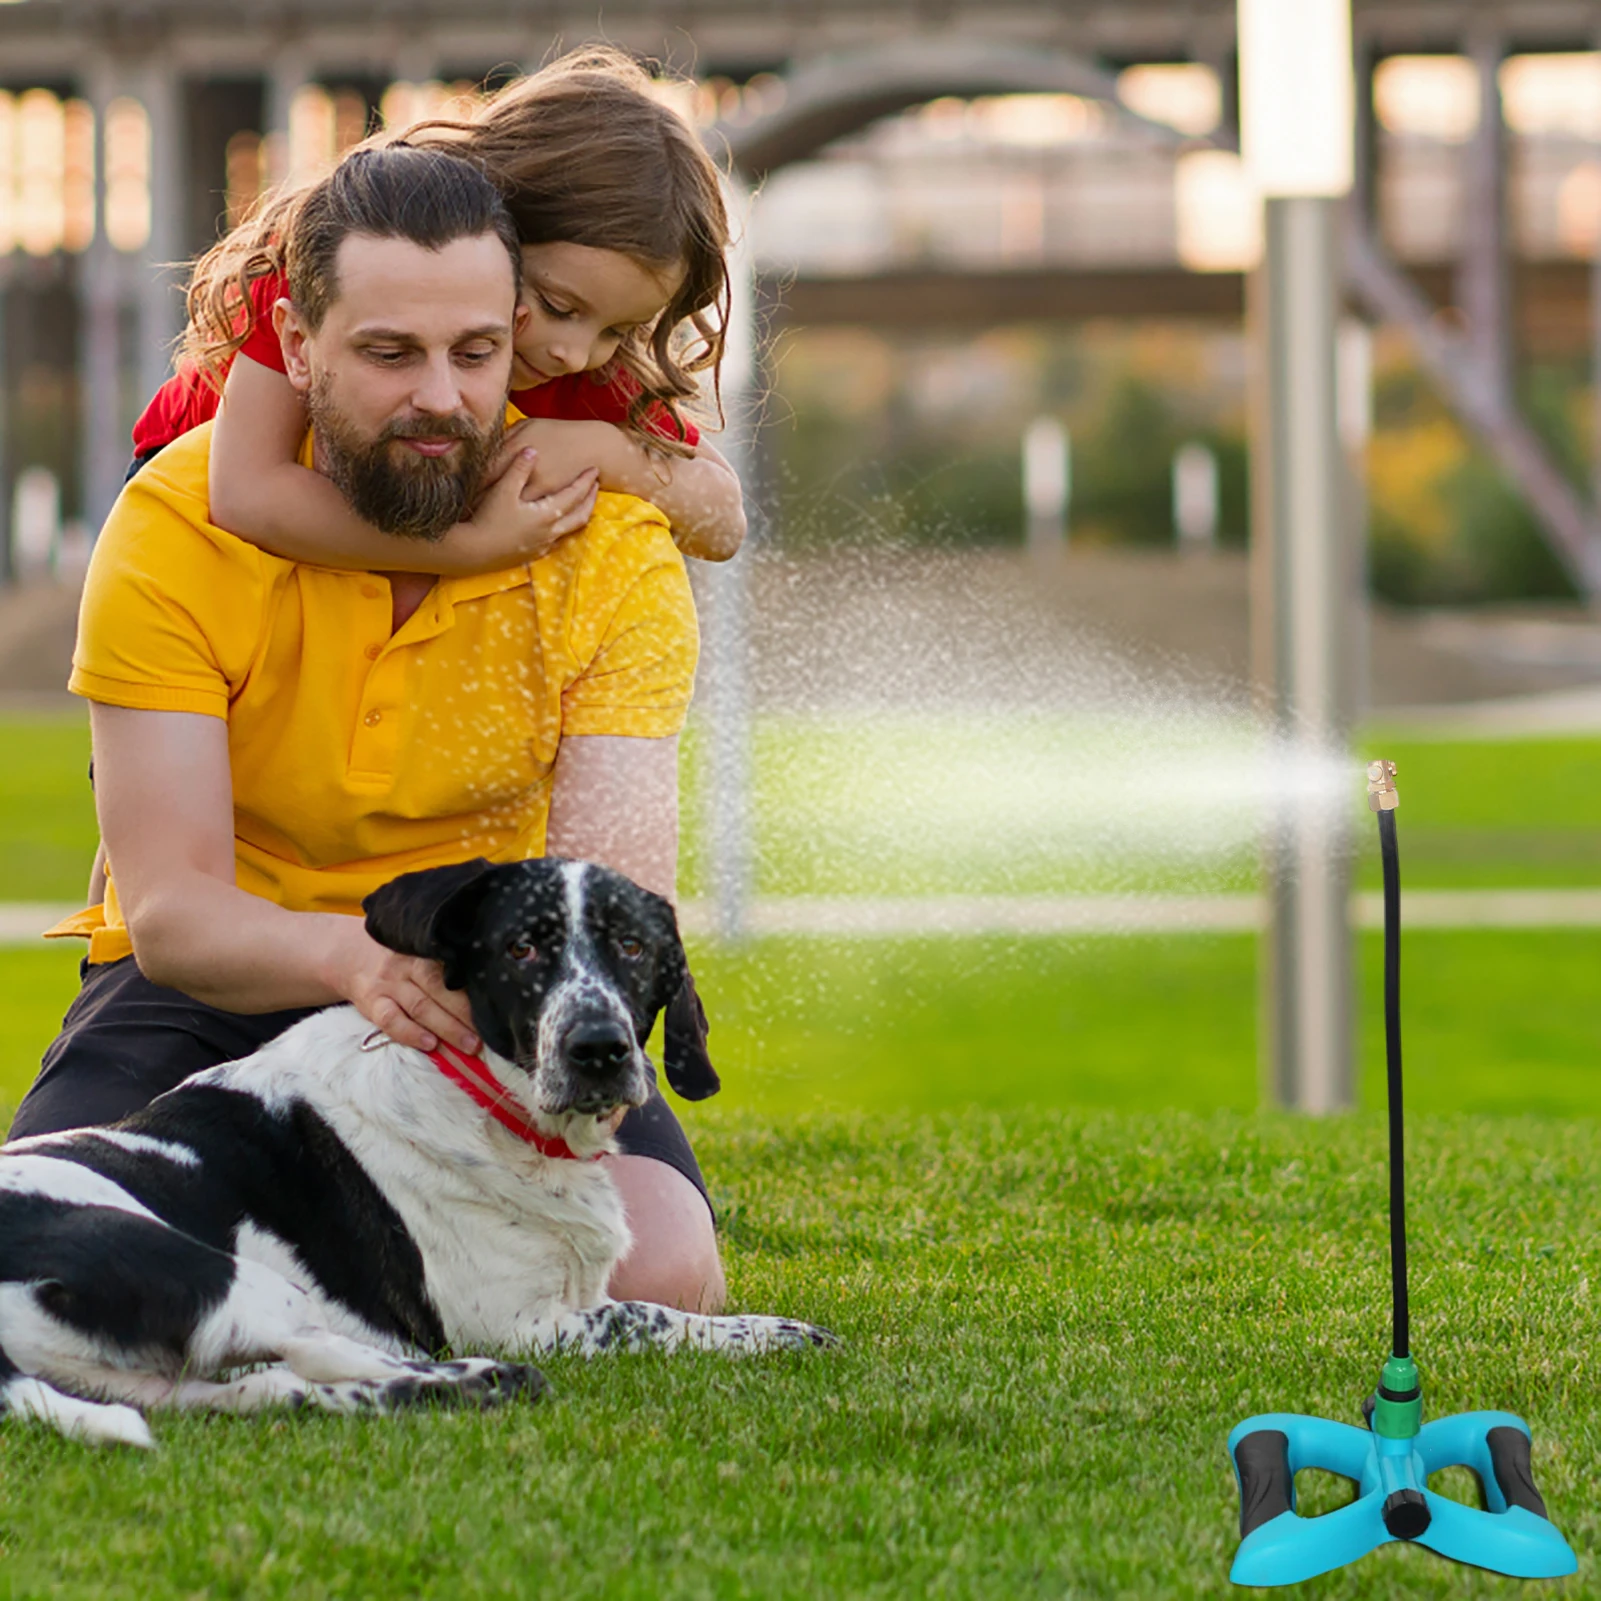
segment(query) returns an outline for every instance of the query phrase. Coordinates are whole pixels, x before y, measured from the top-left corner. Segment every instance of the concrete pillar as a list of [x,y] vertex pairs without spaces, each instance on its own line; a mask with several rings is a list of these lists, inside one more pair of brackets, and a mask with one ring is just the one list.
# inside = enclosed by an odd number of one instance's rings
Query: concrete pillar
[[[1592,255],[1589,290],[1591,325],[1591,502],[1593,508],[1601,508],[1601,229],[1598,229]],[[1593,47],[1601,52],[1601,33],[1593,40]],[[1596,154],[1601,157],[1601,146]]]
[[9,346],[10,285],[13,273],[12,258],[0,254],[0,587],[14,579],[10,518],[10,507],[12,488],[12,452],[10,448],[9,414],[12,397],[12,376]]
[[1031,421],[1024,433],[1021,451],[1026,547],[1036,554],[1064,548],[1068,539],[1068,516],[1071,494],[1071,447],[1068,432],[1056,417],[1040,416]]
[[1474,364],[1498,403],[1510,411],[1514,406],[1514,363],[1511,280],[1507,207],[1507,139],[1499,86],[1499,70],[1505,54],[1503,38],[1488,29],[1478,31],[1470,38],[1469,53],[1478,79],[1480,112],[1478,125],[1463,151],[1462,251],[1457,272],[1456,299],[1467,321],[1467,338]]
[[1376,216],[1378,201],[1379,149],[1377,117],[1373,97],[1373,79],[1378,59],[1377,50],[1372,40],[1358,35],[1353,44],[1353,182],[1351,198],[1352,211],[1364,222],[1371,223]]
[[264,132],[267,152],[267,178],[269,183],[279,183],[288,174],[290,112],[296,93],[314,78],[308,55],[302,46],[297,43],[280,49],[267,66],[264,102]]
[[1590,353],[1592,402],[1591,453],[1591,502],[1601,508],[1601,239],[1598,238],[1591,265],[1589,290],[1591,325],[1591,349]]
[[436,79],[440,70],[440,55],[437,39],[431,34],[420,34],[400,42],[394,52],[389,70],[393,81],[421,84]]
[[1207,445],[1192,441],[1181,445],[1175,453],[1171,470],[1173,521],[1177,546],[1180,551],[1206,553],[1215,550],[1219,517],[1219,474],[1216,452]]
[[184,254],[183,221],[187,213],[183,192],[185,168],[179,79],[163,52],[147,58],[129,82],[148,113],[150,132],[151,233],[138,263],[137,303],[139,316],[137,387],[142,405],[171,373],[172,341],[182,332],[185,320],[183,258]]

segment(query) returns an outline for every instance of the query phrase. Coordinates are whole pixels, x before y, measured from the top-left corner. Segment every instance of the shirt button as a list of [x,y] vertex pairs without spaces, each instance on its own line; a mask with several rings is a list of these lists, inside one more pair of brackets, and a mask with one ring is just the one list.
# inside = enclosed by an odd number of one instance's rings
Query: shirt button
[[374,709],[367,712],[363,719],[364,724],[369,727],[375,727],[382,721],[382,713],[378,710]]
[[382,645],[373,642],[366,647],[365,652],[367,659],[376,661],[382,652]]
[[380,589],[377,585],[370,583],[363,583],[360,589],[360,593],[364,598],[375,599],[379,597],[381,593]]

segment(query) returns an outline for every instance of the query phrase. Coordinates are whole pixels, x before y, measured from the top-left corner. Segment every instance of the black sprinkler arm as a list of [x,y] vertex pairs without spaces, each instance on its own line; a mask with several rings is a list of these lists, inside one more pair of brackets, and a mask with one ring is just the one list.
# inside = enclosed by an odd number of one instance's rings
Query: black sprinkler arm
[[1395,810],[1400,802],[1395,784],[1396,764],[1390,760],[1375,760],[1367,768],[1369,806],[1378,816],[1382,863],[1384,919],[1384,1002],[1387,1068],[1393,1337],[1392,1355],[1403,1358],[1409,1357],[1409,1322],[1405,1214],[1403,1106],[1399,991],[1400,983],[1400,892]]

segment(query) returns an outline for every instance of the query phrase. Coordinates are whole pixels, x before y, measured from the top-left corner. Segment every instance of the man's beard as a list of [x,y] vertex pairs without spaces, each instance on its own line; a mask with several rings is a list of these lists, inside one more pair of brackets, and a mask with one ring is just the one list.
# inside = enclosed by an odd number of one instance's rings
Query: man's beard
[[[347,498],[357,515],[387,534],[436,541],[470,512],[486,471],[502,442],[505,426],[503,413],[487,428],[480,429],[462,412],[445,417],[419,415],[389,421],[374,440],[360,438],[332,402],[324,376],[318,375],[308,394],[308,410],[319,450],[319,466]],[[407,438],[460,440],[459,448],[445,456],[429,457],[391,442]]]

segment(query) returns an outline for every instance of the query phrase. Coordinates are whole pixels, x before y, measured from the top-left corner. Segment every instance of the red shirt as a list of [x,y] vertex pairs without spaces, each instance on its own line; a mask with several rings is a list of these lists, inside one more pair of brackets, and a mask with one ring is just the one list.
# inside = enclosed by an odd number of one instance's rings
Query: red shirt
[[[526,417],[563,420],[597,420],[619,425],[626,423],[630,403],[639,387],[626,371],[560,375],[535,389],[511,392],[510,401]],[[216,415],[220,397],[193,366],[183,366],[159,388],[133,429],[134,455],[142,459]],[[270,312],[277,300],[287,295],[287,282],[281,274],[271,274],[254,280],[249,287],[253,324],[238,353],[282,374],[286,368]],[[676,423],[666,407],[657,402],[645,411],[645,427],[655,435],[694,447],[699,444],[699,431],[691,421]]]

